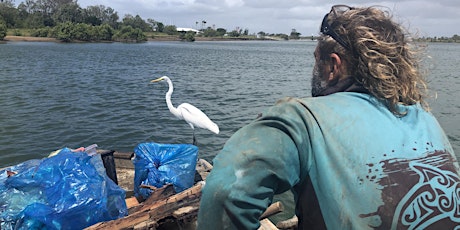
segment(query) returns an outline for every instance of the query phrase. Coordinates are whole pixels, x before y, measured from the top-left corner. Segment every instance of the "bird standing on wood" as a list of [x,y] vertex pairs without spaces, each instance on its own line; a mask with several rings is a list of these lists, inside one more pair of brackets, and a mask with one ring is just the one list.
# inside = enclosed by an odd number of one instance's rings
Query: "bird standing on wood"
[[192,105],[188,103],[182,103],[176,108],[172,105],[171,98],[174,89],[173,84],[169,77],[165,76],[156,79],[151,81],[151,83],[158,82],[165,80],[169,84],[169,89],[167,92],[165,97],[168,108],[173,115],[182,120],[184,120],[190,125],[193,130],[193,143],[195,146],[196,142],[194,131],[195,126],[199,128],[207,129],[216,134],[220,133],[219,132],[219,127],[212,121],[208,117],[208,116],[199,109]]

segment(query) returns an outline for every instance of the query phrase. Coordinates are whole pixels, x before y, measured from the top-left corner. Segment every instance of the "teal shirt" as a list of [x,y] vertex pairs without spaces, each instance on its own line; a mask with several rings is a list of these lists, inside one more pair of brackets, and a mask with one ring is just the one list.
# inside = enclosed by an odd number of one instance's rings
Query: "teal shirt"
[[203,191],[199,213],[198,229],[258,229],[259,223],[258,218],[272,202],[273,196],[291,189],[295,195],[300,229],[324,224],[329,229],[390,229],[414,227],[455,226],[460,223],[459,208],[460,201],[456,189],[460,182],[458,165],[451,146],[441,127],[433,116],[418,105],[402,107],[408,114],[400,117],[396,116],[374,98],[366,94],[343,92],[326,96],[302,99],[286,98],[267,110],[261,117],[238,131],[231,137],[213,161],[214,167],[207,179]]

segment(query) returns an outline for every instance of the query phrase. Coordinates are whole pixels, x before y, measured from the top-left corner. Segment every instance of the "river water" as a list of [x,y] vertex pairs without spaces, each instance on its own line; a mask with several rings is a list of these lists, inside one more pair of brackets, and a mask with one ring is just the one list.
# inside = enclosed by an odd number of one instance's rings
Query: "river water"
[[[198,143],[200,157],[211,160],[218,152],[232,133],[255,118],[261,112],[280,98],[287,96],[302,97],[310,95],[310,78],[314,61],[313,54],[316,43],[310,41],[292,42],[247,41],[243,42],[150,42],[138,44],[108,43],[67,44],[40,42],[10,42],[0,45],[0,167],[19,163],[28,159],[46,157],[51,151],[64,147],[76,148],[96,143],[100,148],[131,152],[138,143],[146,142],[169,143],[192,143],[192,132],[188,124],[173,117],[167,109],[164,97],[168,88],[166,82],[151,84],[150,80],[166,75],[173,80],[175,88],[172,99],[176,106],[186,101],[201,109],[220,127],[221,133],[216,135],[206,130],[197,129],[195,133]],[[460,79],[458,73],[460,69],[460,45],[429,43],[426,52],[432,111],[439,120],[450,139],[456,153],[460,155],[460,125],[459,121],[460,107]]]

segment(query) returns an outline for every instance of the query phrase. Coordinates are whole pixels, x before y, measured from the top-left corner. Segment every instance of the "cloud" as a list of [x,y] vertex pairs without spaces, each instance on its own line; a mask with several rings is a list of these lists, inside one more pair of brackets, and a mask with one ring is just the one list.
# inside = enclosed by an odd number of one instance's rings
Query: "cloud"
[[245,4],[243,0],[225,0],[226,5],[229,7],[240,7],[244,5]]

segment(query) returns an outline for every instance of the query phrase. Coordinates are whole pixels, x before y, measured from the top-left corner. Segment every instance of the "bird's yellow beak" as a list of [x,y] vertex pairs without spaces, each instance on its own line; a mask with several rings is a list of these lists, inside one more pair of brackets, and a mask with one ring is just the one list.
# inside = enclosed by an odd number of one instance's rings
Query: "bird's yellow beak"
[[162,77],[155,79],[149,82],[153,83],[158,82],[164,80],[164,78]]

